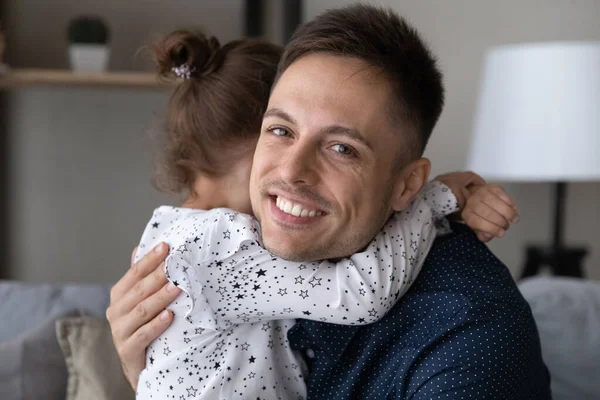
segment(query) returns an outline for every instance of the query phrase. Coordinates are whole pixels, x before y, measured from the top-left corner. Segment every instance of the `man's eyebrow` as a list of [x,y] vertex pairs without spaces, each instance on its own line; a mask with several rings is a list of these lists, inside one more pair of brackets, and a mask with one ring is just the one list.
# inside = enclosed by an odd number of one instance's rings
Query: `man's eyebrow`
[[288,122],[292,124],[296,125],[296,120],[283,110],[278,108],[272,108],[267,110],[263,116],[263,120],[269,117],[277,117],[287,121]]
[[323,131],[325,134],[336,135],[340,135],[348,137],[356,141],[361,143],[367,147],[372,151],[374,151],[372,146],[362,134],[358,130],[346,127],[339,125],[333,125],[324,129]]

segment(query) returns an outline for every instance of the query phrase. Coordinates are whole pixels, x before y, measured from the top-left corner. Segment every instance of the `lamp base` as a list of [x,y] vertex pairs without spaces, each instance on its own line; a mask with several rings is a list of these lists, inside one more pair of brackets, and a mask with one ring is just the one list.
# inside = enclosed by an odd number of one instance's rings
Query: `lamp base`
[[539,246],[528,246],[526,249],[526,260],[521,279],[531,276],[536,275],[543,266],[548,267],[554,275],[561,276],[575,277],[584,278],[582,262],[588,251],[584,248],[545,247]]

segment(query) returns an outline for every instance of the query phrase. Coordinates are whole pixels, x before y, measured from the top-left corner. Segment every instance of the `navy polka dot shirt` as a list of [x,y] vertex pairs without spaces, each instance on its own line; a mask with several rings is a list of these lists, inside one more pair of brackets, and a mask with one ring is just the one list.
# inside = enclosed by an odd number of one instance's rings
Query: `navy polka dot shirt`
[[359,327],[337,325],[301,320],[290,330],[288,337],[293,348],[305,354],[309,372],[308,383],[308,399],[416,399],[550,399],[550,377],[541,357],[539,337],[530,308],[519,292],[507,269],[465,225],[452,224],[453,233],[436,240],[419,277],[408,292],[383,319],[373,324]]

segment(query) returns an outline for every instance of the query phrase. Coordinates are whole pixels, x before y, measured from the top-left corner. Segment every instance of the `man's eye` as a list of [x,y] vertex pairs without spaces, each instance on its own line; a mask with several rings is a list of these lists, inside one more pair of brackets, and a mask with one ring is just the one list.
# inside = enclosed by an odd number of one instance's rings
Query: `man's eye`
[[348,156],[353,154],[353,149],[349,146],[342,144],[337,144],[333,146],[332,145],[332,149],[342,155],[344,155]]
[[274,135],[279,136],[285,136],[289,135],[288,131],[282,128],[274,128],[270,130]]

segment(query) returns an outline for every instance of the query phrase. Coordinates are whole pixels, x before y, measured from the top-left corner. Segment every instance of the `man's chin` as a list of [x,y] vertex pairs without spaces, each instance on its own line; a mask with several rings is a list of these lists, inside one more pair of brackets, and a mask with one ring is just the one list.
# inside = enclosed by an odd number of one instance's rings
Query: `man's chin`
[[298,262],[309,262],[322,259],[327,258],[328,249],[320,244],[324,241],[318,238],[323,238],[323,234],[317,230],[299,229],[290,229],[282,226],[272,220],[264,218],[262,222],[262,241],[266,249],[272,254],[289,261]]
[[271,245],[269,240],[266,240],[263,236],[263,243],[266,249],[272,254],[276,256],[285,260],[292,261],[303,261],[299,259],[300,254],[296,251],[292,251],[289,247],[275,244],[276,245]]
[[305,249],[300,246],[296,246],[288,244],[281,243],[281,241],[273,241],[268,238],[263,237],[263,243],[266,249],[272,254],[287,261],[298,262],[309,262],[321,259],[316,255],[316,249]]

